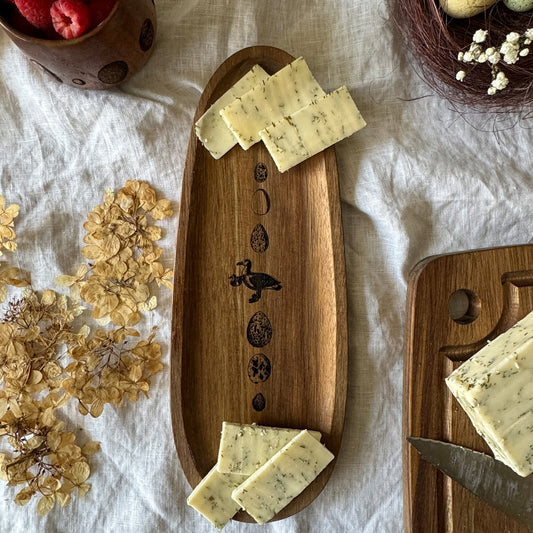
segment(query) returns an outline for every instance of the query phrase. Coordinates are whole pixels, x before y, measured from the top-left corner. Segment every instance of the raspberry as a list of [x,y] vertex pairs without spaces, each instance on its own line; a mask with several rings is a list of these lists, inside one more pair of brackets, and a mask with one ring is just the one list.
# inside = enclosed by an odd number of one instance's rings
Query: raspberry
[[85,0],[85,3],[88,7],[90,12],[91,18],[91,27],[94,27],[101,23],[110,13],[116,3],[116,0]]
[[29,23],[40,29],[52,28],[52,20],[50,10],[54,0],[15,0],[15,3],[20,12]]
[[51,7],[50,12],[55,30],[63,37],[67,39],[75,38],[80,36],[90,27],[90,15],[88,7],[84,3],[79,0],[56,0]]

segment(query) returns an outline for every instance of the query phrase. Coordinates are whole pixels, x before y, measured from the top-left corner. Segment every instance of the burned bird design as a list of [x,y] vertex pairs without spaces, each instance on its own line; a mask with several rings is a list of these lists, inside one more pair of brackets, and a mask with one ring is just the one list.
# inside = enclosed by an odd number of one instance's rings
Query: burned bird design
[[274,290],[278,291],[282,289],[281,282],[266,273],[254,272],[250,271],[252,266],[250,259],[245,259],[245,260],[237,263],[237,266],[241,266],[241,270],[240,274],[233,274],[229,277],[231,286],[236,287],[243,284],[255,293],[248,300],[251,303],[257,302],[261,298],[262,290]]

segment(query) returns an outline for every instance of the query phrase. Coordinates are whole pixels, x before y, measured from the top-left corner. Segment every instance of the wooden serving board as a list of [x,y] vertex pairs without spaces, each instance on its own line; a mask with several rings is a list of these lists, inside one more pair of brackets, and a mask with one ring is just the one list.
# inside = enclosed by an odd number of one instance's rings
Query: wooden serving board
[[[336,155],[331,148],[281,175],[261,142],[244,152],[238,145],[219,160],[214,160],[197,139],[192,130],[183,179],[176,255],[171,350],[171,410],[175,441],[181,464],[192,487],[216,464],[222,422],[255,423],[274,426],[320,430],[325,445],[337,456],[343,430],[347,385],[347,336],[345,267]],[[279,49],[257,46],[240,51],[224,62],[210,80],[200,100],[194,121],[219,97],[257,63],[271,74],[295,59]],[[275,518],[285,518],[303,509],[322,491],[332,471],[333,463],[306,490]],[[252,520],[242,512],[237,519]]]
[[407,436],[425,437],[449,442],[490,454],[490,449],[476,432],[469,419],[445,385],[445,377],[493,338],[509,328],[533,309],[533,245],[523,245],[432,257],[419,262],[411,274],[408,288],[405,345],[403,419],[404,520],[406,533],[490,533],[494,532],[521,533],[529,530],[479,499],[423,460],[405,440]]

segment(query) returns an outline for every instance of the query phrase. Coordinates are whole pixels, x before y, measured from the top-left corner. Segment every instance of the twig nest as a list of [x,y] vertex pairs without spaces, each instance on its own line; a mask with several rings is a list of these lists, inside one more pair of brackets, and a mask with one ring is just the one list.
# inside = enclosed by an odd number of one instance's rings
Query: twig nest
[[394,4],[394,15],[396,24],[402,35],[406,46],[409,50],[416,70],[435,93],[452,103],[478,111],[528,113],[533,102],[533,10],[522,12],[513,11],[506,6],[506,2],[519,0],[496,1],[484,11],[468,18],[455,18],[446,13],[440,4],[443,0],[391,0]]
[[[449,15],[455,18],[468,18],[483,12],[499,0],[440,0],[440,4],[443,10]],[[518,2],[523,2],[526,0],[518,0]],[[517,0],[510,0],[516,2]]]
[[511,10],[517,12],[525,12],[533,9],[533,0],[503,0],[506,7]]

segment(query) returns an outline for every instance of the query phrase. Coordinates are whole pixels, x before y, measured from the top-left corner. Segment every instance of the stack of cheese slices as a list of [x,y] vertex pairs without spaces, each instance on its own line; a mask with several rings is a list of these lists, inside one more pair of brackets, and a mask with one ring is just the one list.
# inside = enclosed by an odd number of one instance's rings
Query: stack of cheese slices
[[255,519],[257,523],[263,524],[271,519],[305,489],[334,458],[333,454],[320,442],[321,434],[315,431],[260,426],[255,424],[247,425],[224,422],[222,432],[217,463],[193,491],[187,500],[188,504],[194,508],[220,529],[242,508]]
[[285,171],[363,128],[366,124],[346,87],[342,87],[328,94],[318,84],[304,59],[300,57],[270,76],[258,64],[217,100],[195,124],[195,131],[198,138],[215,159],[220,158],[238,143],[245,150],[262,140],[267,148],[280,172]]

